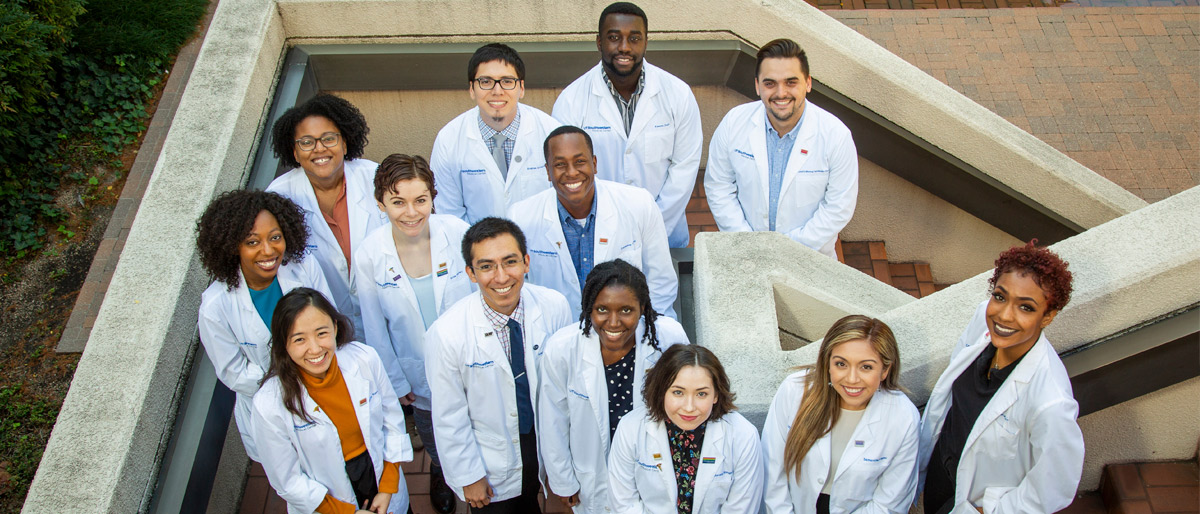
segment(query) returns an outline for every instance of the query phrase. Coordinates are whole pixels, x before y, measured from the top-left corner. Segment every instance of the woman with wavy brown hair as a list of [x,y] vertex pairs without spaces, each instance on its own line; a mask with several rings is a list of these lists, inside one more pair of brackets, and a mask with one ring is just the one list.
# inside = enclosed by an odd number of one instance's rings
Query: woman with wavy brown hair
[[853,314],[835,322],[821,343],[817,363],[803,368],[786,378],[775,396],[764,425],[762,441],[767,468],[765,503],[770,514],[791,513],[907,512],[916,492],[919,416],[915,407],[899,387],[900,360],[896,341],[889,327],[877,319]]

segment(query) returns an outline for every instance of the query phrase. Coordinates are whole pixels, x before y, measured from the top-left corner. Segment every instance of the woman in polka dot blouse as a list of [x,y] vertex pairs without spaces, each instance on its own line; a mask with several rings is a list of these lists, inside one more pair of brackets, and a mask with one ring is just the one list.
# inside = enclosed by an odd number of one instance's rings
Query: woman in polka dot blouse
[[649,291],[644,274],[631,264],[619,259],[598,264],[590,273],[583,288],[580,324],[563,328],[547,340],[539,384],[538,439],[551,492],[576,513],[606,512],[609,508],[606,461],[613,432],[621,418],[643,403],[641,392],[646,373],[658,360],[663,350],[672,345],[689,343],[682,326],[674,320],[658,314],[651,306]]

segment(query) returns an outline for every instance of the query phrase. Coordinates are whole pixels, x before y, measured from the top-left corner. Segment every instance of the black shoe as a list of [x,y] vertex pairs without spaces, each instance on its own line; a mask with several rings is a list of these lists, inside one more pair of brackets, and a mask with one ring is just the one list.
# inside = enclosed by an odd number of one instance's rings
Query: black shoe
[[430,474],[430,501],[435,511],[441,514],[449,514],[455,511],[457,499],[453,491],[446,483],[440,466],[436,465],[431,465]]

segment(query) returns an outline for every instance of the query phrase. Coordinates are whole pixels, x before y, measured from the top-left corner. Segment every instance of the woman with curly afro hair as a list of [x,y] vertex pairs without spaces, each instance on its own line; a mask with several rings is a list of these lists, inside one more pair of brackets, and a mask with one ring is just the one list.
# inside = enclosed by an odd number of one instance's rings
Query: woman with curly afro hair
[[294,168],[272,181],[266,190],[278,193],[292,200],[303,210],[309,229],[308,253],[316,258],[332,293],[330,299],[336,303],[340,312],[351,318],[355,331],[355,340],[363,340],[363,327],[351,267],[352,252],[372,230],[388,223],[386,216],[377,209],[373,201],[373,182],[377,163],[362,158],[369,130],[361,112],[349,102],[333,95],[321,94],[285,112],[274,125],[272,133],[272,149],[282,164]]
[[251,401],[270,363],[270,323],[276,303],[284,294],[298,287],[309,287],[329,295],[327,283],[315,260],[304,257],[308,234],[303,211],[293,202],[278,194],[259,191],[238,190],[222,194],[211,202],[197,224],[197,245],[203,267],[214,281],[202,295],[198,324],[201,341],[219,379],[237,394],[235,417],[248,455],[256,461],[260,460],[251,435]]
[[1076,419],[1078,408],[1065,367],[1043,331],[1070,300],[1072,277],[1066,262],[1048,249],[1036,247],[1036,241],[1004,251],[995,263],[989,299],[981,303],[955,348],[949,364],[932,391],[921,424],[919,446],[925,513],[1056,512],[1068,506],[1073,500],[1081,476],[1085,445]]
[[606,461],[611,438],[620,420],[637,407],[643,407],[641,391],[647,373],[670,345],[690,343],[679,322],[654,311],[646,276],[637,268],[622,259],[598,263],[588,275],[582,290],[580,323],[562,328],[546,341],[539,386],[538,433],[545,436],[539,442],[551,492],[569,507],[577,507],[576,512],[598,512],[614,506],[609,503]]

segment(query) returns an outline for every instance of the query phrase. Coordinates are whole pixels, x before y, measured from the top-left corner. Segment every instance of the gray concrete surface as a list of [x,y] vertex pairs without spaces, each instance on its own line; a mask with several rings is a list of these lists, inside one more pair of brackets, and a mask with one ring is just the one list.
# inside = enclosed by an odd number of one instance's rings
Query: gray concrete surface
[[[712,349],[723,361],[737,393],[739,407],[751,420],[761,421],[780,381],[792,366],[815,363],[818,346],[813,344],[786,352],[773,337],[786,324],[819,333],[841,314],[857,313],[878,317],[891,326],[900,346],[902,369],[901,382],[916,403],[922,404],[949,361],[950,352],[977,305],[987,297],[988,271],[920,300],[887,294],[890,288],[776,234],[703,234],[697,237],[694,277],[698,343]],[[1200,234],[1200,188],[1194,188],[1055,244],[1051,248],[1070,263],[1074,278],[1072,301],[1045,332],[1060,353],[1200,302],[1200,239],[1191,235]],[[1188,441],[1186,453],[1161,430],[1140,430],[1148,441],[1126,447],[1122,435],[1129,430],[1089,421],[1087,468],[1093,472],[1111,456],[1132,460],[1188,457],[1196,450],[1191,444],[1200,434],[1200,424],[1192,424],[1170,436]],[[1134,399],[1129,406],[1116,406],[1092,415],[1098,420],[1118,420],[1110,411],[1141,414],[1154,410],[1152,400]],[[1143,419],[1152,421],[1169,415],[1192,420],[1200,409],[1194,401]],[[798,310],[776,296],[782,290],[795,290],[807,296]],[[1180,427],[1173,421],[1165,426]]]
[[161,454],[166,445],[189,360],[196,347],[196,318],[200,294],[207,282],[195,256],[193,224],[215,193],[241,186],[283,51],[283,29],[273,4],[256,0],[221,0],[135,220],[131,231],[25,503],[24,512],[134,513],[148,507]]

